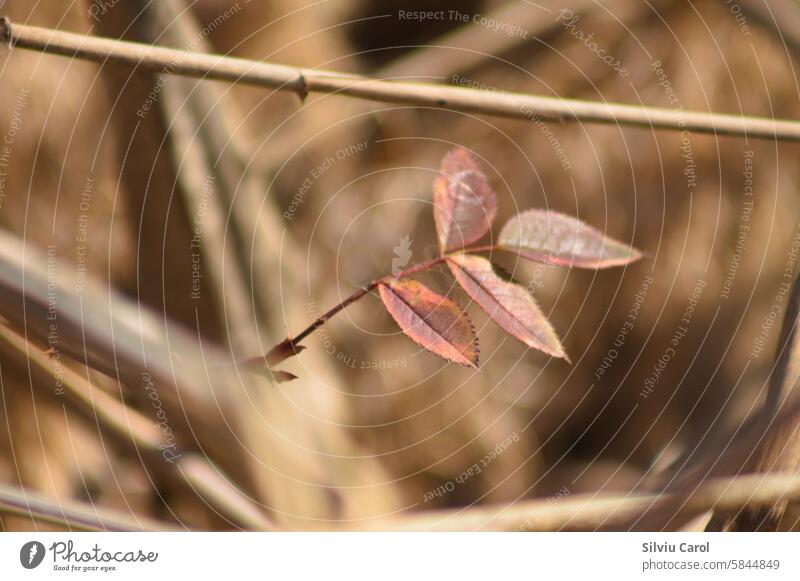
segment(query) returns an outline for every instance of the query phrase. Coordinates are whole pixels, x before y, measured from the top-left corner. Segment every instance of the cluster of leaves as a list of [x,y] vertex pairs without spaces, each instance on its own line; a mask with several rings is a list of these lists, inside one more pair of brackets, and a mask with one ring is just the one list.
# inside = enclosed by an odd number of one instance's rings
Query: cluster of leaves
[[552,211],[533,209],[517,214],[502,229],[496,244],[470,247],[488,233],[497,213],[496,196],[473,156],[460,146],[446,154],[433,187],[434,217],[439,249],[437,258],[398,271],[372,282],[329,311],[296,336],[287,338],[265,355],[243,362],[255,371],[267,371],[272,380],[280,382],[293,380],[295,376],[287,372],[275,370],[274,366],[299,353],[303,348],[299,343],[341,310],[376,288],[385,307],[404,333],[423,348],[449,361],[475,368],[479,365],[478,342],[474,327],[465,311],[450,299],[438,294],[410,276],[440,264],[445,263],[461,287],[502,329],[528,346],[553,356],[569,360],[555,331],[533,298],[524,287],[496,273],[494,265],[479,253],[506,251],[535,262],[595,269],[627,264],[641,257],[639,252],[626,244],[607,238],[597,230],[572,217]]
[[[434,218],[439,247],[439,258],[430,262],[429,266],[444,262],[463,290],[505,331],[528,346],[553,356],[568,359],[555,331],[529,292],[521,286],[498,275],[492,263],[478,252],[506,251],[535,262],[595,269],[630,263],[641,257],[640,253],[626,244],[607,238],[599,231],[570,216],[551,211],[534,209],[517,214],[502,229],[496,245],[469,247],[488,233],[497,212],[496,196],[473,156],[464,148],[455,148],[444,157],[440,173],[433,185]],[[474,328],[466,312],[450,299],[440,295],[401,272],[376,283],[383,304],[404,333],[423,348],[449,361],[477,368],[479,361],[478,341]],[[412,268],[408,272],[420,272],[419,268]]]

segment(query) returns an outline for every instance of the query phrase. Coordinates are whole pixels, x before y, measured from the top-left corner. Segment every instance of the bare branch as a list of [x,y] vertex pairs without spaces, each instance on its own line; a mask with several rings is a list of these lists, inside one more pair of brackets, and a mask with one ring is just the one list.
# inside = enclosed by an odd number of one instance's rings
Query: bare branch
[[513,93],[420,83],[393,82],[323,70],[298,68],[282,65],[214,55],[208,55],[124,41],[95,37],[12,23],[5,17],[0,22],[0,39],[13,46],[102,63],[112,61],[168,74],[257,85],[296,93],[302,97],[310,92],[335,93],[380,102],[448,109],[464,112],[527,120],[538,118],[561,121],[575,121],[636,126],[640,127],[796,141],[800,139],[800,122],[712,113],[680,112],[667,109],[557,98],[530,94]]

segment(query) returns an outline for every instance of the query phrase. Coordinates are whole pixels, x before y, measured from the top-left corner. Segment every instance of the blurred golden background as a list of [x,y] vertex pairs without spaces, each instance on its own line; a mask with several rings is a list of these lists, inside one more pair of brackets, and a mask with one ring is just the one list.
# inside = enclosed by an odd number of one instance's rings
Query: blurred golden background
[[[793,279],[799,212],[797,144],[606,125],[523,121],[312,94],[302,100],[292,93],[180,77],[6,48],[0,49],[0,132],[12,137],[0,199],[0,225],[20,243],[33,267],[56,274],[66,293],[114,292],[132,308],[133,325],[150,341],[137,309],[165,341],[140,348],[156,358],[158,395],[147,388],[148,378],[119,367],[139,356],[135,340],[119,360],[101,357],[123,380],[65,354],[58,358],[88,399],[107,397],[116,431],[92,407],[58,392],[58,367],[30,364],[31,348],[12,344],[22,331],[9,323],[0,353],[2,375],[0,481],[58,501],[79,500],[130,515],[194,529],[256,528],[329,529],[387,520],[400,512],[463,506],[648,490],[657,471],[738,425],[761,406],[783,315],[782,284]],[[662,0],[639,3],[610,0],[419,2],[197,0],[72,2],[5,0],[0,11],[14,22],[305,67],[579,99],[791,119],[799,116],[797,62],[800,10],[793,2],[775,2],[780,29],[758,1]],[[478,309],[471,309],[481,340],[481,371],[446,364],[405,339],[373,295],[355,304],[305,341],[307,351],[282,366],[300,378],[278,386],[238,369],[218,380],[205,371],[261,354],[369,281],[391,271],[394,261],[419,262],[436,252],[430,188],[444,153],[458,143],[476,152],[499,198],[498,226],[523,208],[546,207],[570,214],[643,251],[646,258],[625,268],[594,271],[551,268],[504,258],[503,266],[532,291],[564,342],[572,365],[529,350],[501,333]],[[127,409],[136,410],[156,440],[174,432],[174,453],[192,461],[177,469],[164,453],[131,438]],[[17,515],[0,517],[4,530],[60,528]],[[451,283],[443,269],[422,277],[444,293]],[[80,333],[61,339],[58,349],[84,351]],[[207,388],[185,398],[190,368]],[[88,299],[81,306],[91,316],[114,315]],[[442,11],[444,18],[422,19],[418,11]],[[219,501],[235,485],[240,500]],[[102,330],[88,339],[103,344]]]

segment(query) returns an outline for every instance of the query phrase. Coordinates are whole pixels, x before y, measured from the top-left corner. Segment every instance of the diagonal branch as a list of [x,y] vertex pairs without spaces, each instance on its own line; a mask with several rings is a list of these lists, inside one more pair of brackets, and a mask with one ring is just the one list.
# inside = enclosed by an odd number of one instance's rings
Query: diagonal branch
[[318,69],[308,69],[222,56],[197,53],[12,23],[8,18],[0,18],[0,40],[12,46],[102,63],[112,61],[168,74],[257,85],[297,93],[302,97],[310,92],[333,93],[380,102],[438,108],[525,120],[543,119],[613,124],[662,129],[796,141],[800,141],[800,122],[727,114],[675,111],[667,109],[607,103],[421,83],[394,82]]
[[[528,500],[508,505],[492,505],[455,509],[432,510],[356,524],[353,528],[359,530],[421,531],[571,531],[626,530],[630,519],[639,515],[651,505],[664,502],[672,506],[673,495],[608,495],[586,494],[557,500],[553,498]],[[796,502],[800,497],[800,476],[784,474],[765,475],[758,474],[708,480],[679,508],[684,521],[713,509],[738,510],[745,506],[768,505],[777,501]]]
[[164,531],[177,530],[167,524],[138,517],[134,518],[127,514],[72,501],[66,502],[55,502],[28,490],[19,489],[0,483],[0,513],[29,518],[40,522],[62,526],[70,530],[87,531]]
[[[274,530],[276,526],[260,507],[240,490],[209,460],[194,452],[183,453],[176,461],[165,462],[160,452],[166,443],[163,433],[156,424],[137,411],[127,406],[103,390],[94,388],[86,377],[69,367],[61,365],[59,372],[65,394],[76,408],[92,417],[110,433],[120,445],[130,447],[147,468],[154,473],[166,471],[174,480],[175,472],[179,473],[186,485],[198,494],[216,512],[235,525],[250,530]],[[0,325],[0,344],[27,359],[29,370],[52,374],[53,366],[46,353],[9,328]],[[59,522],[74,528],[82,528],[85,517],[73,522],[73,516],[83,514],[65,509],[56,515]],[[126,524],[122,530],[138,530],[143,527]],[[22,510],[23,514],[36,518],[35,505],[29,512]],[[0,513],[5,505],[0,494]],[[135,521],[128,516],[124,523]],[[107,530],[101,527],[97,530]]]

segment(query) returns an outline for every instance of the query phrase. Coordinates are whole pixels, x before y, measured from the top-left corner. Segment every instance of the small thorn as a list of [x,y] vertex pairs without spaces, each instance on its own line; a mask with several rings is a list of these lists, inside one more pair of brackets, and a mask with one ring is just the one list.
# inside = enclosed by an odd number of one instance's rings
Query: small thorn
[[300,100],[301,104],[304,104],[309,92],[307,88],[307,83],[303,74],[302,73],[298,75],[299,86],[296,92],[297,95]]

